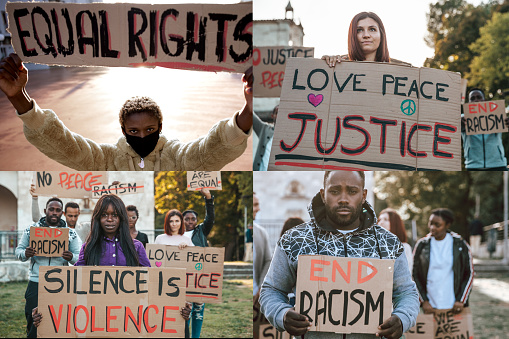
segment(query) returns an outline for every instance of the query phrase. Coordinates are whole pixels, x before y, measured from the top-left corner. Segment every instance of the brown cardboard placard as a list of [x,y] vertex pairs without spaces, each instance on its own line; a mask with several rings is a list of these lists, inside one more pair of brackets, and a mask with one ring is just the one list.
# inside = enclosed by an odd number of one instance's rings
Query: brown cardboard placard
[[434,335],[434,318],[432,314],[425,314],[421,313],[417,315],[416,325],[408,331],[404,333],[403,337],[400,339],[432,339]]
[[279,331],[274,327],[270,324],[266,324],[264,325],[260,325],[259,332],[259,337],[257,338],[264,339],[290,339],[293,337],[287,332],[281,332]]
[[269,170],[325,169],[370,170],[461,170],[460,87],[460,74],[435,69],[411,67],[403,65],[373,62],[341,62],[331,69],[323,60],[310,58],[292,58],[287,61],[277,121],[270,155]]
[[253,333],[255,338],[259,338],[260,329],[262,325],[270,325],[270,324],[264,315],[261,311],[261,307],[258,301],[259,300],[257,300],[253,302]]
[[222,190],[221,171],[187,171],[187,191],[198,191],[204,188],[211,190]]
[[434,316],[434,339],[463,338],[471,339],[474,335],[473,320],[470,308],[465,307],[461,313],[455,314],[450,310],[437,310]]
[[368,258],[348,258],[320,255],[300,255],[298,262],[295,309],[298,313],[308,316],[312,324],[310,331],[345,333],[376,333],[378,326],[391,315],[394,264],[395,260],[387,260]]
[[465,131],[467,135],[482,134],[487,134],[505,132],[509,132],[509,126],[505,123],[505,119],[507,116],[505,110],[505,100],[496,100],[494,101],[488,101],[467,103],[463,105],[464,116],[466,120],[465,123]]
[[165,4],[161,5],[121,3],[109,4],[98,3],[90,4],[9,2],[6,7],[9,19],[9,29],[14,49],[23,61],[53,65],[84,66],[100,66],[161,67],[207,71],[244,72],[249,68],[252,54],[252,2],[233,4]]
[[38,329],[38,337],[65,337],[69,338],[90,337],[184,337],[185,321],[180,314],[180,309],[185,306],[185,270],[178,268],[117,267],[101,266],[67,267],[42,266],[39,273],[39,292],[38,307],[43,319]]
[[153,244],[147,244],[146,253],[153,267],[177,267],[186,269],[186,300],[192,302],[222,303],[222,293],[224,262],[224,248],[207,247],[189,246],[180,251],[177,246]]
[[284,78],[286,61],[291,57],[297,57],[312,58],[314,55],[314,47],[281,46],[266,46],[262,47],[253,47],[253,64],[254,86],[254,97],[280,97],[282,85]]
[[144,185],[143,181],[136,181],[125,183],[121,183],[114,185],[108,183],[108,172],[104,171],[43,171],[39,172],[34,172],[34,176],[33,181],[36,187],[35,192],[37,195],[50,196],[57,196],[61,198],[93,198],[97,199],[106,194],[113,194],[120,195],[142,193],[144,192]]
[[63,227],[30,227],[30,238],[29,243],[31,248],[35,249],[36,253],[36,256],[49,257],[61,257],[65,251],[69,251],[69,228]]

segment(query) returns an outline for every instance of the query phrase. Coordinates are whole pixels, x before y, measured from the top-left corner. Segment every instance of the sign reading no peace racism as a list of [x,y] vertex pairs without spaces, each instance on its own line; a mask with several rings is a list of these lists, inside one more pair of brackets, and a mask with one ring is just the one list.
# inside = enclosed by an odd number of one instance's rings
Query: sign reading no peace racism
[[283,82],[285,74],[286,61],[291,57],[297,57],[312,58],[314,55],[314,48],[304,47],[280,46],[273,47],[253,47],[253,64],[254,86],[254,97],[280,97]]
[[487,134],[503,132],[508,132],[509,127],[505,122],[506,115],[505,110],[505,100],[497,100],[495,101],[476,102],[468,103],[463,105],[465,121],[465,130],[467,135],[480,134]]
[[51,257],[61,257],[65,251],[69,250],[69,228],[49,227],[30,227],[30,247],[36,250],[36,256]]
[[186,277],[185,281],[186,291],[186,300],[192,302],[222,303],[222,293],[224,262],[224,248],[189,246],[180,251],[177,246],[153,244],[147,244],[146,252],[153,267],[177,267],[186,269]]
[[347,258],[319,255],[300,255],[298,262],[296,293],[296,311],[308,317],[312,323],[310,331],[345,333],[376,333],[378,326],[391,315],[392,305],[393,272],[395,260],[387,260],[368,258]]
[[177,268],[113,267],[99,266],[89,267],[61,267],[45,266],[40,268],[39,274],[38,307],[43,319],[38,329],[38,336],[47,338],[60,337],[74,338],[83,337],[184,337],[185,322],[180,313],[180,309],[185,306],[185,270]]
[[34,172],[35,194],[45,196],[57,196],[61,198],[95,198],[97,199],[106,194],[113,194],[120,195],[142,193],[144,192],[144,183],[139,181],[134,181],[126,183],[108,184],[108,172],[94,171],[87,172],[81,171],[44,171],[40,172]]
[[287,62],[276,127],[271,152],[269,170],[347,169],[352,170],[461,170],[460,89],[460,74],[435,69],[411,67],[387,63],[367,62],[342,62],[330,69],[323,60],[307,58],[291,58]]
[[226,4],[168,4],[160,5],[138,4],[101,4],[37,3],[18,2],[6,4],[10,24],[8,30],[11,34],[14,49],[24,62],[30,62],[54,65],[83,66],[150,66],[207,71],[243,72],[249,68],[252,52],[252,3]]
[[204,188],[211,190],[222,190],[221,173],[220,171],[187,171],[187,191],[196,191],[200,190]]

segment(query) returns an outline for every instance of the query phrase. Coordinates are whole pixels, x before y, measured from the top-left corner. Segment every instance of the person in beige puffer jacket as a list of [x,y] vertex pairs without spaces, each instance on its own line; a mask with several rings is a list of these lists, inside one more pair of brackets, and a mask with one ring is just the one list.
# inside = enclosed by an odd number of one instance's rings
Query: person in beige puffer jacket
[[169,139],[160,134],[162,126],[162,115],[158,105],[152,99],[145,97],[136,97],[126,101],[120,113],[120,122],[124,136],[115,144],[100,144],[70,131],[52,110],[40,108],[34,100],[30,98],[25,88],[28,78],[28,72],[18,55],[12,54],[0,61],[0,88],[6,95],[24,124],[24,133],[28,141],[50,158],[75,170],[115,171],[136,170],[158,171],[163,170],[219,170],[242,154],[246,148],[252,125],[252,77],[247,74],[243,75],[245,103],[244,107],[231,118],[220,121],[213,126],[207,135],[187,143],[180,142],[176,139]]

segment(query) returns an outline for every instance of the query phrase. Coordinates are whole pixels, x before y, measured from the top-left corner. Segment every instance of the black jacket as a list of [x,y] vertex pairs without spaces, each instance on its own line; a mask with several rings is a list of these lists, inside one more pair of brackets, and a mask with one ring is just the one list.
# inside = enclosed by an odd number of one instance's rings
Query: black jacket
[[[454,284],[455,300],[468,305],[468,298],[472,288],[474,272],[473,267],[473,263],[469,246],[457,233],[449,231],[453,238],[453,264]],[[429,300],[427,294],[427,276],[430,263],[430,247],[431,233],[419,240],[416,245],[414,251],[413,277],[418,290],[421,303]]]
[[208,247],[207,237],[211,230],[214,224],[215,219],[214,206],[214,198],[212,195],[211,199],[205,199],[206,209],[206,213],[205,217],[204,222],[195,227],[194,231],[193,231],[191,239],[194,245],[202,247]]

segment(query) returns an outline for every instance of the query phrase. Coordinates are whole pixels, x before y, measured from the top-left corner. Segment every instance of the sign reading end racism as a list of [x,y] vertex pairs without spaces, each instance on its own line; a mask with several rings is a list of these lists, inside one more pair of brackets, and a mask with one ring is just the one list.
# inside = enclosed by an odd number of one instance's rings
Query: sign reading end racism
[[253,57],[254,93],[254,97],[280,97],[283,82],[285,74],[286,61],[291,57],[299,57],[312,58],[314,55],[314,48],[289,46],[278,46],[274,47],[254,47],[253,52]]
[[345,169],[350,170],[445,170],[456,171],[461,169],[460,88],[460,74],[435,69],[411,67],[387,63],[367,62],[342,62],[330,69],[323,60],[307,58],[290,58],[287,63],[269,165],[269,170]]
[[211,190],[222,190],[221,173],[220,171],[187,171],[187,191],[196,191],[200,190],[204,188]]
[[224,266],[224,248],[189,246],[181,250],[176,246],[153,244],[147,244],[146,252],[153,267],[177,267],[186,269],[186,300],[192,302],[221,303],[222,299],[223,272]]
[[296,311],[308,317],[312,323],[311,331],[333,332],[340,333],[376,333],[378,325],[391,316],[394,260],[387,260],[368,258],[347,258],[319,255],[299,255],[298,264],[296,294]]
[[61,227],[63,228],[55,227],[30,227],[30,247],[36,251],[36,256],[51,257],[61,257],[65,251],[68,251],[69,247],[69,228]]
[[480,134],[487,134],[503,132],[508,132],[509,127],[505,122],[506,117],[505,108],[505,100],[495,100],[497,101],[467,103],[463,105],[465,121],[465,130],[467,135]]
[[91,172],[69,171],[61,172],[44,171],[40,172],[34,172],[35,193],[39,195],[52,196],[57,196],[63,198],[94,198],[98,199],[105,194],[113,194],[120,195],[142,193],[144,192],[144,186],[143,182],[136,181],[125,183],[108,184],[108,172],[95,171]]
[[160,5],[138,4],[87,4],[14,2],[6,4],[13,47],[23,61],[46,64],[78,66],[152,66],[209,71],[243,72],[249,68],[252,51],[252,3],[244,3],[223,5],[211,4],[168,4]]
[[96,266],[92,267],[68,267],[42,266],[39,273],[38,307],[43,319],[38,329],[38,336],[47,338],[64,337],[76,338],[81,337],[184,337],[184,329],[185,321],[180,314],[180,309],[185,306],[185,270],[177,268],[115,267]]

